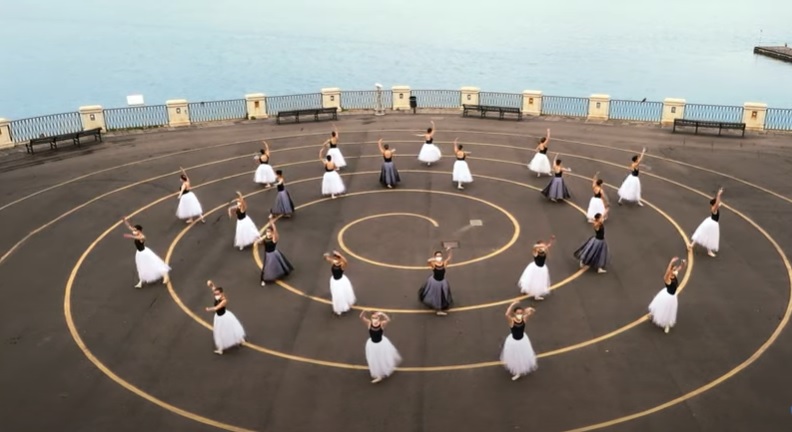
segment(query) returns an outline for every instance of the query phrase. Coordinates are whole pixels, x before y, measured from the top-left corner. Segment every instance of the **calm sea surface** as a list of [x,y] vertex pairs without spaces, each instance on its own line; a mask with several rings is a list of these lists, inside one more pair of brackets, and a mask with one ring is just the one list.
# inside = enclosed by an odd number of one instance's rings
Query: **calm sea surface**
[[416,89],[451,89],[474,85],[486,91],[520,92],[531,88],[552,95],[585,97],[593,93],[606,93],[615,98],[661,100],[666,97],[681,97],[692,103],[741,104],[747,101],[765,102],[774,107],[792,107],[792,64],[753,55],[754,45],[792,45],[792,0],[765,0],[756,4],[745,0],[674,0],[652,1],[619,0],[499,1],[381,0],[290,0],[282,3],[257,0],[138,0],[126,2],[91,0],[0,0],[0,116],[13,119],[74,110],[81,105],[125,106],[128,94],[143,94],[147,104],[157,104],[182,97],[191,101],[241,98],[245,93],[262,92],[271,95],[317,92],[322,86],[367,91],[378,81],[386,86],[404,84]]

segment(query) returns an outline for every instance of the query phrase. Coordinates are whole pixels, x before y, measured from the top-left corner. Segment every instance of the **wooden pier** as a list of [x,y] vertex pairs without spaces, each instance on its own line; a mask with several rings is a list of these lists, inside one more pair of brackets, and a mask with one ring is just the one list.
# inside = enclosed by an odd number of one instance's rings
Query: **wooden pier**
[[769,47],[754,47],[754,54],[758,54],[788,62],[792,62],[792,48],[785,46]]

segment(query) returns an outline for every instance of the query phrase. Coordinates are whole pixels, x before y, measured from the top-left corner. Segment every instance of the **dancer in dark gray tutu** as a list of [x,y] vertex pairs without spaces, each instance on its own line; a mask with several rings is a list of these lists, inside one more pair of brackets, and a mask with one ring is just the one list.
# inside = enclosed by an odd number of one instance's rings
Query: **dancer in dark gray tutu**
[[551,201],[554,202],[561,200],[570,198],[570,194],[564,182],[563,175],[564,170],[570,173],[571,169],[562,166],[562,160],[558,159],[558,155],[557,153],[554,159],[553,169],[554,175],[550,182],[541,192],[546,197]]
[[292,272],[294,268],[284,255],[277,249],[277,245],[279,237],[275,223],[278,218],[272,218],[265,228],[265,234],[257,243],[264,243],[265,253],[261,275],[261,286],[265,286],[267,282],[273,282],[286,276]]
[[379,150],[383,157],[383,162],[380,177],[380,182],[388,188],[393,188],[396,184],[400,182],[400,177],[393,161],[393,156],[396,150],[394,149],[390,149],[388,144],[383,144],[383,140],[379,138],[378,144]]
[[446,248],[447,256],[445,259],[441,251],[436,251],[433,257],[428,260],[428,265],[432,269],[433,273],[422,286],[419,291],[419,300],[429,307],[435,310],[438,316],[445,316],[453,304],[452,294],[449,283],[445,278],[446,267],[452,257],[452,253],[450,248]]
[[281,216],[289,218],[293,215],[295,208],[289,193],[285,188],[285,183],[282,170],[276,170],[276,179],[277,193],[275,202],[270,212],[270,216]]
[[592,224],[596,235],[589,238],[579,249],[574,252],[574,256],[579,260],[580,267],[593,267],[597,268],[598,273],[606,273],[605,268],[607,264],[609,252],[607,243],[605,241],[605,235],[604,222],[607,218],[608,210],[606,209],[604,213],[597,213],[594,217]]

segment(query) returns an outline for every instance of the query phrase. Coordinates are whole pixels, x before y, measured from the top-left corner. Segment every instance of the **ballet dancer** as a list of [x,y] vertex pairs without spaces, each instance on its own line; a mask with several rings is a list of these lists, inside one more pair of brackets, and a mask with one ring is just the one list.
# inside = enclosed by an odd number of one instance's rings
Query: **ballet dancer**
[[336,199],[336,195],[343,194],[345,191],[345,186],[342,179],[337,171],[337,166],[334,164],[332,155],[329,154],[322,160],[322,153],[320,150],[320,160],[323,164],[325,169],[325,173],[323,177],[322,186],[322,195],[326,196],[330,195],[332,199]]
[[274,217],[278,217],[282,216],[288,218],[292,217],[295,211],[295,207],[289,193],[285,188],[285,182],[282,169],[275,172],[276,176],[276,181],[277,193],[274,205],[270,211],[270,216]]
[[435,131],[435,123],[431,120],[431,127],[428,128],[425,134],[418,134],[418,136],[424,137],[425,141],[419,153],[418,158],[419,161],[425,163],[429,166],[433,163],[438,162],[442,156],[440,149],[433,143],[433,138]]
[[333,124],[333,130],[331,133],[331,137],[323,143],[322,150],[327,149],[327,155],[333,156],[331,157],[335,165],[335,169],[339,170],[343,168],[347,165],[343,155],[338,147],[339,133],[337,127]]
[[626,177],[618,191],[619,199],[617,204],[622,205],[622,201],[635,202],[640,206],[644,206],[641,200],[641,184],[639,178],[639,168],[646,151],[645,147],[639,156],[632,156],[631,173]]
[[463,150],[463,146],[458,144],[458,137],[454,141],[454,151],[456,158],[456,160],[453,166],[452,177],[452,181],[457,183],[457,187],[460,191],[465,188],[461,185],[464,183],[473,183],[473,178],[468,165],[465,159],[471,153]]
[[599,172],[597,172],[592,179],[592,187],[593,195],[590,200],[587,212],[587,219],[589,223],[593,222],[594,216],[598,213],[603,214],[609,206],[606,195],[603,188],[603,180],[599,176]]
[[710,217],[706,218],[697,228],[692,236],[688,249],[691,251],[696,243],[706,248],[709,256],[714,257],[719,249],[719,239],[720,235],[719,224],[719,209],[721,205],[721,197],[724,190],[721,188],[713,199],[710,200]]
[[547,156],[548,147],[550,136],[550,130],[548,127],[546,137],[541,138],[536,148],[536,153],[528,165],[528,168],[532,171],[537,173],[537,177],[539,177],[543,174],[550,176],[552,175],[552,168],[548,157]]
[[396,150],[390,148],[388,144],[383,144],[383,139],[378,139],[378,147],[380,152],[383,157],[383,160],[380,177],[380,183],[390,189],[400,182],[400,177],[393,161],[393,157]]
[[260,154],[253,157],[258,161],[259,164],[254,176],[254,181],[260,184],[264,184],[266,188],[270,188],[276,180],[276,174],[270,164],[270,151],[268,143],[266,141],[262,141],[264,148],[260,150]]
[[677,316],[678,304],[678,300],[676,293],[678,286],[678,282],[677,278],[678,274],[686,265],[686,260],[679,261],[679,257],[674,257],[669,263],[665,272],[664,281],[665,287],[659,291],[650,304],[648,308],[652,322],[659,327],[664,329],[664,333],[669,333],[670,329],[675,325]]
[[344,273],[348,265],[347,259],[335,249],[332,253],[325,253],[323,256],[325,260],[331,264],[330,290],[333,310],[334,314],[340,316],[344,313],[348,312],[355,303],[356,299],[351,282]]
[[216,286],[211,280],[207,280],[207,286],[212,290],[214,297],[214,303],[213,307],[205,307],[206,312],[215,312],[213,323],[213,336],[216,349],[214,353],[220,355],[227,349],[244,343],[246,336],[244,329],[239,321],[233,313],[226,309],[228,301],[225,295],[223,288]]
[[518,305],[518,302],[513,302],[507,309],[505,315],[507,321],[510,329],[510,334],[506,337],[501,354],[500,359],[508,371],[513,374],[512,381],[516,381],[523,376],[535,371],[538,367],[537,358],[527,334],[525,332],[525,321],[535,313],[535,309],[531,308],[524,309]]
[[555,236],[551,236],[549,241],[544,241],[540,240],[532,247],[533,261],[525,269],[518,281],[518,285],[522,293],[539,301],[544,300],[544,296],[550,293],[551,280],[550,279],[549,270],[545,264],[549,251],[555,240]]
[[436,315],[441,316],[447,315],[447,311],[453,304],[453,300],[449,282],[445,279],[446,267],[452,257],[452,252],[450,248],[446,248],[447,255],[444,259],[442,251],[436,251],[433,257],[427,260],[428,265],[433,272],[419,290],[419,300],[429,307],[436,311]]
[[369,332],[369,338],[366,344],[365,349],[366,359],[372,380],[371,383],[375,384],[380,382],[391,375],[402,360],[400,354],[391,342],[384,334],[384,329],[391,320],[384,312],[373,312],[368,319],[366,316],[366,311],[361,311],[360,316],[361,320],[366,324]]
[[185,221],[188,225],[193,222],[195,218],[200,218],[201,222],[205,223],[202,206],[195,195],[191,190],[191,183],[184,169],[180,167],[181,171],[181,186],[178,198],[179,203],[177,208],[176,215],[178,219],[187,220]]
[[295,269],[284,255],[276,248],[279,241],[279,234],[276,227],[276,222],[278,218],[271,218],[265,228],[264,234],[257,242],[257,244],[264,244],[265,251],[261,273],[261,286],[265,286],[267,282],[272,282],[282,278],[290,274]]
[[570,168],[563,167],[561,159],[558,159],[558,154],[555,155],[553,167],[554,176],[545,188],[540,192],[546,197],[553,202],[570,198],[570,194],[563,179],[563,171],[571,172]]
[[260,237],[259,232],[255,224],[250,217],[246,214],[247,206],[246,202],[241,192],[236,191],[237,198],[230,203],[232,204],[228,209],[229,218],[233,218],[235,213],[237,218],[234,245],[242,250],[246,247],[251,245],[258,241]]
[[132,225],[126,217],[122,220],[132,234],[124,234],[124,238],[133,239],[137,250],[135,258],[136,265],[139,281],[135,286],[135,288],[141,289],[144,283],[151,283],[161,279],[163,284],[169,283],[169,273],[171,269],[162,259],[147,247],[145,245],[146,238],[141,225]]
[[608,259],[608,246],[605,240],[605,233],[604,222],[607,218],[608,212],[607,208],[604,213],[598,213],[594,215],[594,219],[592,223],[595,235],[590,237],[581,247],[574,252],[574,256],[579,260],[580,267],[596,267],[598,273],[607,273],[605,269]]

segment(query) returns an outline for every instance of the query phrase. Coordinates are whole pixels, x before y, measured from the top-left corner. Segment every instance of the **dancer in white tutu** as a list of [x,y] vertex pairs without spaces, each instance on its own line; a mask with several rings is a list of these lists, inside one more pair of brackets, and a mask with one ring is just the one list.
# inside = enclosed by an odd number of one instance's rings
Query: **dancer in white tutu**
[[532,252],[533,256],[533,261],[526,267],[519,280],[518,285],[522,293],[539,301],[544,300],[544,296],[550,293],[551,279],[550,280],[549,270],[546,265],[547,255],[555,240],[555,236],[551,236],[550,240],[546,242],[541,240],[534,244]]
[[589,203],[587,211],[587,219],[589,223],[594,222],[594,217],[597,213],[604,214],[609,205],[603,186],[603,180],[599,176],[599,172],[597,172],[592,179],[592,187],[593,195]]
[[440,149],[433,143],[433,138],[435,131],[435,125],[433,121],[431,121],[431,127],[427,129],[427,133],[416,135],[424,137],[425,141],[419,153],[418,158],[419,161],[425,163],[429,166],[433,163],[438,162],[442,156]]
[[237,197],[228,209],[229,218],[233,218],[236,214],[236,229],[235,233],[234,246],[242,250],[246,247],[251,245],[258,241],[260,237],[258,229],[250,217],[246,214],[247,208],[246,202],[241,192],[236,191]]
[[221,356],[226,349],[245,343],[246,335],[244,329],[241,324],[233,313],[226,309],[228,302],[222,287],[217,287],[210,279],[206,285],[212,290],[214,297],[214,303],[213,307],[205,307],[206,312],[214,312],[213,331],[214,341],[216,349],[213,352]]
[[[678,273],[686,266],[686,260],[679,261],[679,257],[674,257],[668,264],[664,277],[664,282],[665,286],[653,299],[648,308],[652,322],[659,327],[664,329],[665,333],[669,333],[670,329],[675,325],[677,317],[678,303],[678,299],[676,294],[679,284],[677,279]],[[678,261],[680,265],[676,265]]]
[[530,341],[525,331],[525,320],[532,316],[536,310],[532,308],[524,309],[514,302],[507,309],[505,314],[510,330],[510,334],[505,340],[501,354],[500,359],[508,371],[513,375],[511,380],[515,381],[523,376],[535,371],[538,367],[537,358]]
[[326,196],[330,195],[332,199],[335,199],[337,195],[343,194],[346,190],[342,179],[338,173],[334,162],[333,161],[332,155],[329,154],[322,160],[322,153],[320,150],[320,160],[324,166],[325,170],[322,183],[322,195]]
[[592,267],[597,268],[597,273],[606,273],[606,267],[609,255],[608,246],[605,240],[605,234],[604,221],[607,219],[608,209],[604,213],[595,215],[592,223],[595,235],[589,238],[579,249],[574,252],[574,256],[579,260],[580,267]]
[[623,201],[634,202],[643,207],[641,200],[641,183],[639,177],[639,168],[645,154],[646,150],[645,147],[639,156],[632,156],[631,173],[626,177],[618,191],[619,199],[617,204],[621,205]]
[[253,158],[258,161],[258,167],[253,178],[256,183],[263,184],[269,189],[276,180],[276,174],[271,165],[270,164],[270,151],[268,143],[266,141],[262,141],[264,148],[260,150],[260,153]]
[[390,189],[396,186],[396,184],[400,182],[400,176],[393,161],[393,157],[396,150],[390,148],[388,144],[383,144],[383,139],[378,139],[378,147],[380,152],[383,157],[383,162],[380,177],[380,183]]
[[721,197],[724,189],[720,188],[715,198],[710,200],[710,217],[706,218],[697,228],[691,238],[691,242],[688,246],[688,249],[693,249],[694,245],[698,244],[706,248],[709,256],[714,257],[719,249],[719,239],[720,235],[719,222],[719,209],[721,205]]
[[450,248],[446,248],[447,255],[444,259],[442,251],[436,251],[433,257],[428,259],[427,263],[433,272],[419,290],[419,300],[429,307],[436,311],[436,315],[441,316],[447,315],[447,311],[453,304],[453,299],[449,282],[445,279],[446,267],[452,258],[452,252]]
[[135,286],[135,288],[141,289],[144,283],[151,283],[161,279],[163,284],[167,284],[169,280],[168,274],[171,269],[162,259],[147,247],[145,245],[146,236],[143,233],[143,228],[140,224],[132,226],[128,219],[124,217],[123,221],[128,229],[130,230],[131,234],[124,234],[124,238],[133,239],[137,250],[135,258],[136,265],[139,281]]
[[337,128],[334,124],[332,129],[334,129],[331,133],[331,137],[323,143],[321,150],[323,151],[327,148],[327,155],[333,156],[331,157],[335,165],[335,169],[339,170],[343,168],[347,165],[343,155],[338,147],[339,133]]
[[283,278],[291,273],[295,269],[284,255],[276,248],[279,241],[279,236],[275,222],[279,218],[272,218],[264,228],[264,235],[256,242],[259,244],[263,243],[265,251],[261,273],[260,282],[261,280],[261,286],[265,286],[267,282],[273,282]]
[[273,206],[270,211],[270,215],[279,217],[282,216],[288,218],[292,217],[295,211],[295,207],[293,202],[289,193],[285,188],[285,182],[282,170],[276,170],[276,179],[277,193],[274,205]]
[[463,183],[473,183],[473,178],[468,165],[466,158],[471,153],[463,150],[463,146],[458,144],[458,137],[454,141],[454,151],[456,158],[456,160],[453,166],[452,177],[452,181],[457,183],[457,188],[460,190],[464,189]]
[[553,174],[551,165],[548,156],[547,158],[548,147],[550,136],[550,129],[547,129],[547,133],[546,137],[541,138],[537,147],[536,148],[536,153],[528,165],[528,168],[532,171],[537,173],[537,178],[544,174],[549,176]]
[[565,184],[563,177],[563,171],[571,172],[571,168],[563,167],[561,159],[558,159],[558,154],[555,155],[553,167],[554,176],[545,188],[540,192],[546,197],[553,202],[570,198],[570,194]]
[[366,311],[361,311],[360,316],[361,320],[366,324],[369,332],[369,339],[366,344],[365,349],[366,358],[373,384],[377,383],[390,376],[401,362],[401,357],[398,351],[386,336],[384,336],[384,329],[391,320],[384,312],[373,312],[369,318],[366,317]]
[[191,184],[185,170],[181,167],[181,173],[180,177],[182,182],[178,198],[179,202],[176,213],[177,218],[184,220],[188,224],[193,222],[195,218],[200,218],[201,222],[205,223],[202,206],[195,195],[191,190]]
[[353,287],[350,281],[344,273],[348,265],[347,259],[336,250],[331,253],[326,253],[323,255],[326,261],[331,264],[330,290],[332,303],[333,312],[338,316],[349,311],[356,301]]

